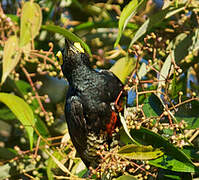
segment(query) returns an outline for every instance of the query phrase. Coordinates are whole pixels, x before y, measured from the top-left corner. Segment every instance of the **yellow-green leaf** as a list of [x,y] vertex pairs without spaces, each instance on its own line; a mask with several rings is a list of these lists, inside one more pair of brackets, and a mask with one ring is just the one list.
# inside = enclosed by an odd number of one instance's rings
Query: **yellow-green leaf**
[[119,149],[118,153],[119,155],[124,157],[127,158],[137,160],[148,160],[155,159],[163,155],[164,153],[159,149],[155,149],[151,146],[141,146],[133,144],[128,145],[124,146],[123,147]]
[[20,31],[20,45],[21,47],[25,45],[31,41],[31,40],[35,38],[35,37],[38,33],[40,29],[42,21],[42,14],[40,6],[38,4],[31,2],[27,2],[23,5],[21,18]]
[[0,93],[0,102],[1,102],[8,106],[8,107],[15,115],[18,119],[23,125],[24,126],[29,138],[30,144],[30,148],[32,148],[33,144],[33,127],[35,123],[35,121],[32,109],[30,107],[24,100],[19,97],[12,94],[4,93]]
[[118,180],[139,180],[135,177],[130,175],[123,175],[117,178],[115,179]]
[[19,41],[17,37],[18,36],[10,36],[8,40],[6,41],[3,54],[3,72],[1,82],[1,84],[3,84],[10,72],[14,69],[18,62],[20,58],[21,54],[20,50],[19,49]]
[[68,39],[74,42],[80,42],[80,43],[84,49],[88,52],[89,55],[91,55],[91,51],[88,45],[80,38],[70,31],[64,28],[54,25],[42,25],[42,29],[44,29],[52,32],[61,34],[62,35]]
[[134,15],[135,15],[138,5],[138,1],[137,0],[133,0],[126,6],[125,7],[122,12],[119,20],[119,30],[117,38],[115,43],[114,46],[117,46],[118,42],[119,43],[122,33],[124,30],[129,21],[132,17]]
[[125,84],[128,76],[130,75],[135,67],[136,63],[136,59],[134,58],[124,57],[120,59],[110,68],[110,71],[114,73],[120,80],[123,84]]

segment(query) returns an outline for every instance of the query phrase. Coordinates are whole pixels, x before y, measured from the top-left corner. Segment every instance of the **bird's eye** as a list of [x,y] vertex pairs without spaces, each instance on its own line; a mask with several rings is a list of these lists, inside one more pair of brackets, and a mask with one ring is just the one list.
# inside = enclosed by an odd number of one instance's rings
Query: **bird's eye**
[[56,55],[57,59],[58,60],[60,65],[64,64],[63,63],[63,56],[61,51],[58,51]]
[[79,42],[75,42],[74,45],[79,51],[79,52],[84,53],[84,50]]

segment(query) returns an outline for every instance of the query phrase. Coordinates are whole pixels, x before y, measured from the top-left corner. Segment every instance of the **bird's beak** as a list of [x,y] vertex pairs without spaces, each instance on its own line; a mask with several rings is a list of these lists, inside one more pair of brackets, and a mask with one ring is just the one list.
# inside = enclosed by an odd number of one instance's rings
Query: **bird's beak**
[[66,51],[68,55],[75,54],[84,53],[84,49],[81,47],[80,43],[77,42],[73,43],[69,40],[67,39],[65,39],[65,45]]

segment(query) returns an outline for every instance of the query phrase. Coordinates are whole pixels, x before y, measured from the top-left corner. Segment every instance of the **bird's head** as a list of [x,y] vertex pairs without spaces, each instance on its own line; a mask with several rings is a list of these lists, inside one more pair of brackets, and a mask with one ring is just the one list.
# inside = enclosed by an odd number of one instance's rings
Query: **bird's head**
[[60,51],[56,54],[56,56],[61,66],[63,74],[67,77],[67,74],[71,72],[73,69],[77,69],[78,67],[85,66],[90,66],[89,58],[87,54],[86,54],[84,50],[81,46],[79,42],[75,42],[73,43],[70,41],[66,39],[65,40],[65,47]]

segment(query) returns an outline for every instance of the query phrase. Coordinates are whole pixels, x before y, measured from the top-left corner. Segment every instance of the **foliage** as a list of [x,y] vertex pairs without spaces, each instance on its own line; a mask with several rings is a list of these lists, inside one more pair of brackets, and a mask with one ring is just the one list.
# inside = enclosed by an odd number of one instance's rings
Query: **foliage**
[[[95,1],[91,3],[85,0],[80,1],[76,0],[36,1],[5,1],[0,8],[0,59],[1,65],[0,70],[1,78],[0,91],[0,179],[71,179],[98,179],[111,179],[115,178],[119,180],[138,179],[180,179],[184,177],[188,179],[198,178],[198,163],[199,157],[197,153],[198,146],[199,108],[199,66],[198,62],[199,42],[199,4],[197,0],[189,1],[176,0],[172,1],[162,1],[131,0],[127,1]],[[55,57],[56,52],[64,46],[64,36],[74,41],[79,41],[90,56],[93,68],[108,68],[119,77],[125,85],[124,92],[128,92],[128,100],[125,105],[124,112],[120,113],[121,127],[114,132],[120,135],[119,144],[110,149],[106,144],[97,152],[102,158],[98,169],[87,169],[78,156],[70,140],[63,114],[65,95],[68,85],[63,78],[60,66]],[[13,7],[8,3],[13,2]]]

